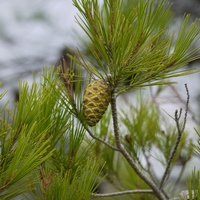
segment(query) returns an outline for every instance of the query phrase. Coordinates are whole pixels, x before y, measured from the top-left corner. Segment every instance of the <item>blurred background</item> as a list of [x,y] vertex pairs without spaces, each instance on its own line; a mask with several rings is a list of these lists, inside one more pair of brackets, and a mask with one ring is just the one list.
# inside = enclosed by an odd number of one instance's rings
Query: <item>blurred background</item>
[[36,72],[36,74],[41,71],[43,66],[53,66],[60,58],[64,47],[77,48],[75,33],[84,34],[75,22],[74,16],[77,12],[71,0],[36,0],[32,1],[26,0],[0,0],[0,81],[4,83],[1,91],[7,89],[9,90],[6,96],[6,99],[11,99],[17,97],[18,85],[18,79],[28,80],[32,80],[32,72]]

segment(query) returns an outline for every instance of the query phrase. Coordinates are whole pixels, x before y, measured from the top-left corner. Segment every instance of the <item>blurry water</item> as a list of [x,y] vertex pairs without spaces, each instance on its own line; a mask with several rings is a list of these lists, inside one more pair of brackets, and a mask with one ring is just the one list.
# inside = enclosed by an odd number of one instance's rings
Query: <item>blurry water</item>
[[75,22],[74,15],[76,13],[76,9],[72,4],[72,0],[36,0],[32,1],[28,0],[1,0],[0,3],[0,81],[4,82],[5,88],[9,88],[16,87],[19,78],[24,78],[31,75],[31,71],[41,71],[42,66],[53,65],[59,58],[61,50],[66,46],[75,46],[76,44],[74,33],[74,29],[80,33],[81,30]]

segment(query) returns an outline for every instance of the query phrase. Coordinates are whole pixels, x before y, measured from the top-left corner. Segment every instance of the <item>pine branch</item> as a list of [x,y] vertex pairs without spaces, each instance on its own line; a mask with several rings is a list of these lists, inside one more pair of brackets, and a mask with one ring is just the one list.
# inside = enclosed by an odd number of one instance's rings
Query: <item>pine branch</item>
[[117,148],[118,148],[120,152],[124,157],[137,174],[145,183],[151,187],[155,195],[161,200],[165,200],[166,199],[164,194],[162,192],[155,184],[151,179],[146,176],[144,172],[139,169],[137,165],[126,150],[122,145],[120,139],[119,135],[120,135],[119,131],[118,118],[117,111],[116,98],[115,94],[113,94],[111,100],[111,105],[113,121],[113,125],[115,137]]
[[82,123],[82,124],[92,138],[104,144],[109,147],[115,151],[119,151],[119,149],[118,148],[113,146],[104,140],[96,136],[91,132],[89,128]]
[[121,149],[121,145],[122,147],[120,140],[119,132],[118,119],[116,104],[116,98],[115,94],[113,94],[111,100],[112,118],[113,116],[113,125],[115,137],[116,144],[117,148]]
[[161,189],[163,186],[167,176],[168,176],[170,170],[171,164],[174,158],[180,143],[182,134],[183,134],[185,128],[187,117],[189,102],[190,94],[189,96],[189,91],[186,83],[185,86],[185,87],[187,95],[186,108],[185,113],[184,120],[182,128],[180,126],[180,118],[182,113],[182,109],[180,109],[179,114],[177,109],[175,112],[175,117],[174,121],[175,120],[178,133],[178,134],[175,145],[169,158],[165,171],[161,180],[159,188]]
[[94,194],[93,192],[92,196],[97,197],[108,197],[117,196],[129,194],[133,194],[144,193],[152,194],[154,193],[153,190],[124,190],[126,191],[116,192],[104,194]]

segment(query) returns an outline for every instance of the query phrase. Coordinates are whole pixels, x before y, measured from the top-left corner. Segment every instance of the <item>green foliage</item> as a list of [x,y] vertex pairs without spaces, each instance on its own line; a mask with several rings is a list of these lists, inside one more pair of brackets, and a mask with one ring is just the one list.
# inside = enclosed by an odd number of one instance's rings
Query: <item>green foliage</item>
[[[98,159],[90,154],[90,149],[92,143],[83,146],[85,131],[82,125],[75,120],[71,114],[71,108],[66,106],[66,102],[63,104],[65,98],[61,85],[63,89],[63,83],[59,81],[59,76],[55,73],[53,68],[44,69],[40,82],[33,81],[31,88],[27,82],[20,81],[19,86],[19,101],[15,103],[14,113],[5,106],[2,108],[2,116],[0,122],[0,146],[1,150],[0,155],[0,199],[11,199],[20,195],[24,195],[27,192],[36,199],[77,199],[77,194],[87,200],[93,191],[98,185],[96,181],[101,169],[99,168]],[[70,194],[76,188],[74,195]],[[69,190],[66,190],[66,183]],[[4,93],[0,96],[3,98]],[[28,196],[23,198],[29,199]]]
[[74,171],[69,170],[64,172],[63,176],[62,174],[55,175],[55,176],[50,185],[47,189],[44,200],[45,199],[51,200],[58,199],[65,199],[69,200],[84,199],[89,199],[91,195],[91,191],[92,192],[96,189],[98,185],[97,184],[98,179],[97,175],[99,174],[100,169],[97,167],[98,165],[97,161],[93,159],[88,159],[88,160],[81,164],[80,161],[78,168]]
[[[101,79],[107,79],[118,94],[129,90],[151,85],[164,84],[163,79],[187,74],[192,72],[186,71],[176,71],[192,60],[197,59],[196,54],[199,50],[199,47],[195,48],[195,44],[199,37],[199,20],[197,20],[188,27],[189,15],[184,16],[179,32],[175,39],[174,34],[169,32],[170,12],[170,6],[163,1],[140,1],[130,4],[130,1],[114,0],[104,0],[102,7],[97,0],[72,0],[80,13],[76,19],[81,28],[86,32],[91,42],[91,46],[84,44],[84,46],[88,47],[87,51],[92,59],[87,59],[91,64],[81,62],[84,67],[91,73]],[[132,5],[132,9],[129,8]]]
[[188,177],[187,183],[188,193],[189,199],[199,199],[200,195],[200,173],[199,169],[197,172],[195,169],[192,171],[192,175]]
[[[198,168],[197,171],[195,166],[194,170],[193,170],[191,175],[188,175],[187,184],[188,193],[189,199],[199,199],[200,195],[200,171]],[[198,137],[197,144],[195,142],[191,142],[190,145],[194,150],[194,151],[198,156],[199,158],[200,154],[200,136],[199,132],[195,129],[196,132]]]
[[[3,117],[1,120],[1,135],[0,139],[1,147],[1,165],[0,170],[1,184],[0,195],[1,199],[10,199],[13,197],[25,192],[29,186],[33,187],[33,185],[36,181],[32,173],[37,167],[51,156],[53,152],[53,148],[51,146],[52,138],[48,135],[51,130],[52,126],[49,125],[44,128],[45,118],[42,119],[42,106],[46,100],[42,95],[39,104],[38,97],[39,88],[37,84],[33,84],[30,90],[30,93],[28,93],[28,84],[20,82],[20,102],[17,103],[14,113],[10,111],[6,111],[5,107]],[[47,93],[43,94],[47,97]]]
[[[121,121],[124,126],[127,130],[126,131],[128,135],[129,133],[133,141],[135,148],[145,148],[143,147],[147,148],[142,151],[150,150],[153,143],[156,140],[157,134],[160,130],[159,116],[158,111],[153,103],[143,102],[143,98],[142,97],[137,99],[138,105],[135,105],[129,104],[128,109],[132,110],[128,114],[126,110],[122,110]],[[141,136],[142,133],[142,138]]]
[[17,141],[13,142],[12,135],[4,135],[1,139],[1,147],[2,151],[1,156],[1,169],[0,173],[1,181],[1,190],[0,199],[9,199],[22,193],[28,190],[27,187],[32,186],[36,181],[31,172],[36,169],[39,165],[52,155],[52,151],[49,150],[49,146],[50,140],[44,140],[47,132],[41,132],[40,136],[32,138],[32,134],[34,130],[34,127],[38,124],[34,124],[36,125],[29,128],[23,127],[20,132],[20,136],[18,136]]

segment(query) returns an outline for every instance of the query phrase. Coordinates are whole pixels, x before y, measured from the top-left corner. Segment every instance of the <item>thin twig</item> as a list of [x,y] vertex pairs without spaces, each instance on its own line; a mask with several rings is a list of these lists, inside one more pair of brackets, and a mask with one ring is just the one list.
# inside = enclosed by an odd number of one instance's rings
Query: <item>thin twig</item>
[[159,188],[162,188],[166,179],[167,175],[168,176],[172,161],[173,160],[178,148],[178,146],[179,146],[182,134],[185,128],[187,117],[189,101],[190,95],[189,96],[189,91],[187,85],[186,83],[185,86],[187,94],[186,108],[185,113],[184,120],[182,128],[181,129],[179,121],[181,116],[182,110],[181,108],[178,114],[178,110],[175,111],[175,120],[178,133],[178,138],[177,136],[176,142],[170,157],[169,158],[167,165],[167,166],[163,175]]
[[[175,94],[181,103],[185,104],[185,101],[184,100],[180,95],[173,85],[169,85],[169,86]],[[194,120],[198,125],[200,122],[199,120],[195,118],[195,113],[189,108],[188,107],[188,112],[191,113],[193,121]]]
[[119,151],[119,149],[113,146],[104,140],[96,136],[92,133],[88,127],[83,124],[84,127],[92,138],[101,142],[106,145],[112,149],[116,151]]
[[187,86],[187,84],[185,84],[185,87],[187,95],[186,108],[184,119],[182,130],[182,133],[184,131],[186,123],[187,118],[187,114],[189,110],[189,101],[190,97],[189,90]]
[[116,192],[104,194],[94,194],[93,192],[92,196],[97,197],[107,197],[116,196],[129,194],[144,193],[148,193],[153,194],[153,190],[124,190],[126,191]]
[[113,125],[115,137],[116,145],[120,152],[124,157],[137,174],[143,181],[149,185],[158,199],[163,200],[165,200],[166,199],[162,192],[155,184],[151,179],[146,176],[144,172],[140,170],[137,165],[126,150],[121,144],[120,138],[119,135],[119,129],[118,120],[117,111],[116,102],[116,98],[115,94],[113,94],[111,100],[111,105],[113,121]]

